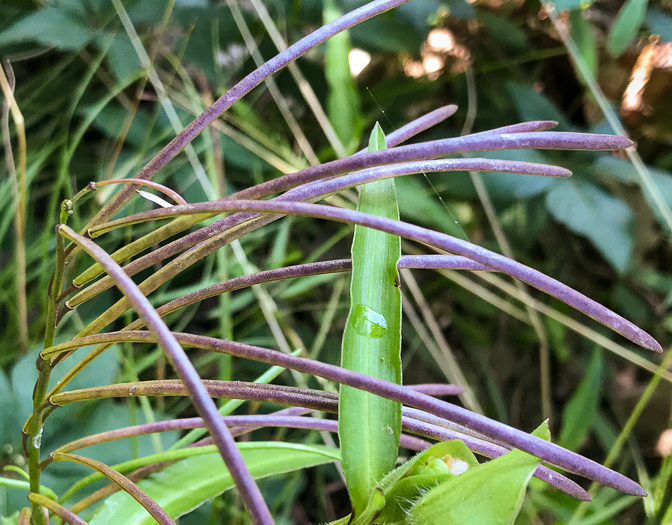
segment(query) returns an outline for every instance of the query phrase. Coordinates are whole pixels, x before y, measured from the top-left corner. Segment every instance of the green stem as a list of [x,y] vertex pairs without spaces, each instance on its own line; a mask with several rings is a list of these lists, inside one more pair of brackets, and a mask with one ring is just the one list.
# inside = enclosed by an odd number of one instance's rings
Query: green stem
[[[30,489],[32,493],[40,493],[40,471],[39,464],[42,428],[42,414],[40,409],[45,399],[51,372],[50,360],[45,360],[40,357],[37,362],[37,366],[39,373],[33,395],[33,412],[30,421],[28,436],[28,462],[30,481]],[[32,520],[35,525],[48,525],[45,520],[39,503],[33,501],[32,508]]]
[[56,322],[56,301],[61,291],[64,269],[64,260],[65,256],[64,241],[61,235],[56,235],[56,262],[54,272],[48,289],[49,293],[47,308],[47,323],[45,329],[44,349],[54,345],[54,341]]
[[[31,492],[40,494],[40,451],[42,430],[43,412],[41,408],[46,400],[51,370],[51,359],[44,359],[40,356],[37,361],[38,377],[33,394],[33,411],[27,425],[28,429],[27,436],[28,462]],[[65,250],[63,236],[56,235],[56,263],[49,290],[47,317],[47,323],[45,329],[44,349],[54,345],[56,310],[56,299],[61,292],[64,269]],[[47,525],[39,501],[32,501],[32,521],[37,525]],[[62,208],[66,211],[66,205]]]

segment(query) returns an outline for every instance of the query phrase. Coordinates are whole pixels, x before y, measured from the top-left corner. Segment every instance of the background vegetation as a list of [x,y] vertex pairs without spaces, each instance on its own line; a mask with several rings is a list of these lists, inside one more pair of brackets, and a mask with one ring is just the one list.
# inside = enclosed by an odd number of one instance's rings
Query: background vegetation
[[[335,62],[344,57],[323,45],[298,61],[298,73],[288,69],[247,96],[155,179],[177,190],[188,202],[212,199],[287,172],[358,150],[376,121],[388,132],[439,106],[455,102],[460,108],[455,116],[425,134],[429,140],[536,119],[558,120],[561,130],[618,133],[620,124],[636,142],[640,158],[598,153],[519,151],[496,156],[559,164],[575,172],[569,181],[516,175],[454,174],[398,178],[401,217],[482,244],[553,276],[638,323],[668,348],[672,340],[672,213],[670,103],[672,19],[668,2],[558,1],[555,15],[535,1],[414,0],[350,31],[351,47],[367,51],[371,60],[353,82]],[[179,0],[171,2],[64,0],[41,7],[29,0],[4,0],[0,8],[0,55],[24,120],[27,139],[25,237],[17,242],[16,129],[8,110],[3,111],[3,155],[0,197],[0,462],[22,466],[20,427],[30,412],[36,355],[43,341],[48,281],[53,269],[56,224],[61,201],[94,180],[131,176],[180,129],[263,58],[277,54],[272,31],[291,43],[322,23],[326,4],[312,1],[235,1]],[[467,381],[463,405],[528,431],[549,416],[555,441],[602,463],[635,406],[642,410],[613,466],[638,480],[653,496],[642,501],[601,487],[588,511],[566,496],[533,483],[519,523],[641,523],[668,495],[661,489],[672,475],[671,446],[662,439],[672,420],[669,369],[654,393],[646,389],[662,357],[639,349],[557,302],[495,275],[466,272],[403,272],[405,383]],[[348,305],[347,277],[330,274],[242,291],[186,311],[172,322],[180,329],[271,347],[302,348],[325,361],[337,363]],[[192,267],[150,297],[157,304],[223,278],[305,261],[349,256],[352,228],[294,217],[270,225],[219,251],[217,259]],[[329,521],[340,515],[348,496],[333,465],[266,480],[261,486],[275,516],[290,523]],[[141,421],[192,413],[185,398],[73,405],[54,414],[42,439],[49,449],[80,436]],[[166,377],[166,361],[154,349],[122,347],[87,369],[72,387]],[[265,369],[260,365],[195,354],[202,377],[253,380]],[[66,341],[120,296],[112,289],[63,318],[56,340]],[[116,442],[97,456],[109,464],[169,446],[178,436]],[[186,524],[237,520],[235,496],[227,493],[182,520]],[[58,491],[87,471],[58,462],[42,481]],[[114,190],[107,186],[79,207],[70,224],[78,231]],[[25,505],[25,491],[1,488],[0,503],[5,517]],[[109,251],[130,240],[121,229],[101,240]],[[25,314],[22,309],[19,253],[26,249]],[[318,117],[304,95],[309,85],[327,118]],[[136,196],[124,211],[131,214],[154,205]],[[335,202],[352,208],[354,193],[346,193]],[[344,12],[362,3],[355,0],[337,3]],[[295,440],[316,440],[304,431],[293,431]],[[240,410],[266,412],[268,407],[251,404]],[[331,139],[324,134],[326,118],[331,122]],[[401,250],[413,254],[419,247],[407,244]],[[277,381],[295,384],[287,372]],[[138,34],[123,27],[126,16]],[[66,269],[69,278],[86,267]]]

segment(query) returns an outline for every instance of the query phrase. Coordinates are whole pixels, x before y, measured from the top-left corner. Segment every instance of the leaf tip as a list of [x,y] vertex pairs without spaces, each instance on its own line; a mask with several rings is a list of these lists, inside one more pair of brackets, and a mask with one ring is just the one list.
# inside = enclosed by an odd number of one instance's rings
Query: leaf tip
[[370,136],[369,143],[369,150],[370,152],[383,150],[387,148],[385,135],[378,121],[376,122]]

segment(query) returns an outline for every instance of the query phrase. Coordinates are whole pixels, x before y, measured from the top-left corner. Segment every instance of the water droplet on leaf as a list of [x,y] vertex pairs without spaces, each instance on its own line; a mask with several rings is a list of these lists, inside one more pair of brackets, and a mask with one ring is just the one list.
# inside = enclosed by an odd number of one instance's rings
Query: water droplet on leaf
[[356,331],[361,335],[377,338],[383,337],[387,331],[387,321],[383,315],[363,304],[359,304],[354,307],[351,318],[351,322]]

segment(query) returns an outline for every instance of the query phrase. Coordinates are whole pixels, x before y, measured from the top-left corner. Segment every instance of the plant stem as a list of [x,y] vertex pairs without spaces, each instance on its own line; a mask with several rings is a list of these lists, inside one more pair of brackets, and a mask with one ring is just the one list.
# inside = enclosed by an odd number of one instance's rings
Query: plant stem
[[[170,333],[183,346],[218,352],[228,353],[234,356],[295,370],[369,392],[427,412],[461,426],[465,432],[475,432],[497,442],[507,444],[536,456],[546,462],[591,479],[625,493],[638,496],[646,496],[645,492],[639,484],[616,472],[609,469],[594,461],[549,442],[456,405],[434,398],[400,385],[322,362],[285,354],[281,352],[247,344],[220,340],[209,337],[182,333]],[[58,345],[59,351],[101,342],[111,342],[119,338],[141,342],[154,342],[157,338],[150,331],[108,333],[90,336]],[[91,390],[62,393],[54,397],[54,403],[58,404],[91,398]],[[170,382],[149,382],[149,387],[164,390],[168,383],[183,396],[188,392],[184,385],[177,381]],[[116,395],[129,395],[129,384],[97,387],[96,392],[109,392],[114,389]],[[256,385],[252,388],[268,390],[283,388],[276,385]],[[329,402],[329,393],[320,392],[322,401]],[[214,388],[219,388],[222,383],[209,381]],[[133,392],[137,395],[142,384],[138,384]],[[301,402],[300,406],[310,407],[307,400]],[[241,385],[225,385],[230,390]],[[231,398],[233,394],[229,391],[224,396]],[[209,396],[213,395],[213,391],[207,390]]]
[[[420,161],[371,168],[326,181],[321,181],[294,188],[276,199],[280,201],[316,200],[350,187],[389,177],[420,173],[459,171],[467,169],[533,174],[542,176],[561,177],[569,176],[571,172],[557,167],[540,164],[513,161],[472,158],[468,159],[455,159]],[[165,274],[177,266],[179,272],[219,248],[253,230],[271,222],[279,217],[261,217],[252,213],[238,213],[212,223],[127,264],[124,268],[128,275],[132,275],[177,253],[184,250],[184,254],[167,264],[161,271],[142,283],[141,286],[151,286],[150,281],[162,284],[169,279]],[[111,278],[104,277],[71,298],[66,304],[71,309],[81,304],[113,285]],[[192,220],[186,217],[174,221],[163,227],[156,229],[154,234],[178,224],[192,225],[215,214],[194,215]],[[198,258],[185,250],[199,245],[193,249],[199,252]],[[99,235],[98,228],[94,227],[90,233],[94,236]],[[75,283],[80,284],[87,282],[75,279]],[[113,256],[118,262],[122,258]],[[234,228],[242,224],[238,230]]]
[[[407,223],[336,207],[298,202],[232,200],[213,203],[201,203],[148,211],[105,224],[102,229],[109,230],[116,226],[139,222],[146,220],[177,216],[183,214],[197,214],[209,212],[252,211],[275,214],[311,216],[324,219],[363,225],[410,239],[459,255],[467,257],[475,261],[508,274],[539,289],[584,313],[642,347],[657,352],[662,352],[662,347],[653,337],[626,319],[593,300],[552,278],[536,270],[484,248],[450,236]],[[118,303],[122,312],[126,309],[124,303]],[[87,328],[88,333],[100,331]]]
[[[33,411],[28,423],[28,456],[30,483],[31,492],[40,494],[40,476],[41,472],[39,464],[42,427],[42,407],[46,399],[51,371],[51,359],[45,359],[41,356],[37,360],[38,378],[33,394]],[[56,307],[56,300],[61,291],[64,269],[64,241],[61,235],[56,235],[56,262],[49,289],[47,317],[45,330],[44,349],[54,345]],[[32,511],[33,521],[38,525],[45,525],[44,516],[41,510],[39,500],[34,500],[32,504]]]
[[[207,381],[208,393],[216,398],[256,401],[290,405],[292,407],[275,412],[271,417],[301,415],[312,410],[336,413],[338,409],[338,394],[295,387],[238,382]],[[488,437],[420,410],[403,407],[403,430],[409,433],[442,441],[460,439],[475,453],[494,459],[508,452],[511,448],[490,441]],[[134,388],[133,397],[155,395],[187,396],[187,391],[180,381],[171,380],[119,384],[73,391],[55,396],[54,402],[60,406],[90,399],[130,397],[130,387]],[[202,418],[169,420],[113,430],[89,436],[69,443],[53,452],[68,452],[101,443],[149,433],[184,429],[203,426]],[[576,484],[560,474],[546,467],[540,466],[535,473],[536,477],[580,500],[587,500],[591,497]],[[237,436],[251,431],[258,426],[245,426],[240,423],[247,418],[256,418],[269,416],[234,416],[222,418],[226,422],[234,421],[236,426],[231,428],[232,435]],[[324,429],[321,425],[336,424],[336,422],[306,417],[302,428]],[[81,480],[59,499],[61,503],[93,480],[90,476]],[[405,435],[401,437],[403,446],[410,449],[422,449],[414,436]],[[143,458],[122,464],[132,468],[142,465],[152,465],[153,459]],[[104,335],[109,338],[125,335],[118,332]],[[53,460],[51,456],[42,462],[43,468]],[[409,390],[420,391],[408,386]],[[134,481],[140,478],[133,476]]]
[[[28,498],[33,504],[35,506],[47,508],[66,522],[72,525],[87,525],[87,523],[65,507],[43,495],[34,493],[29,493]],[[34,511],[32,516],[35,516]]]
[[[17,311],[19,338],[19,344],[22,354],[28,350],[28,331],[26,285],[25,227],[26,205],[26,178],[27,150],[24,119],[13,95],[13,91],[3,68],[0,66],[0,85],[15,124],[18,150],[18,165],[15,171],[16,175],[15,185],[16,189],[16,209],[15,218],[17,275],[16,279],[17,293]],[[7,62],[4,67],[9,67]]]
[[56,302],[61,290],[64,271],[64,255],[65,251],[63,238],[58,234],[56,237],[56,260],[54,272],[51,279],[48,291],[49,292],[47,308],[47,323],[45,328],[44,349],[53,345],[55,332],[56,310]]
[[[42,429],[42,413],[41,408],[45,400],[51,372],[50,360],[46,360],[39,356],[37,363],[37,367],[39,372],[33,395],[33,411],[27,435],[28,441],[28,462],[30,481],[30,491],[39,495],[40,489],[40,470],[39,466]],[[34,501],[32,505],[32,516],[33,522],[37,525],[48,525],[44,518],[40,504]]]

